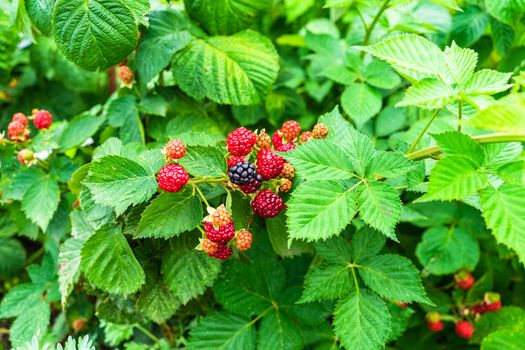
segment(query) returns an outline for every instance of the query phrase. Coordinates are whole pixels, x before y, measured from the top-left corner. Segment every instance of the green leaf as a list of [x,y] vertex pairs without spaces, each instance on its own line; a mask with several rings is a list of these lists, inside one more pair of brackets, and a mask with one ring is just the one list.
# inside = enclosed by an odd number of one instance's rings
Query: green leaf
[[147,286],[141,293],[137,301],[137,307],[139,312],[140,312],[148,318],[159,324],[170,318],[177,310],[180,304],[180,303],[175,294],[167,288],[166,288],[162,282],[158,282],[152,286]]
[[518,162],[509,163],[497,169],[497,175],[506,181],[506,182],[525,186],[525,161],[516,161]]
[[29,188],[35,183],[44,181],[48,178],[41,170],[31,167],[29,169],[17,172],[11,180],[11,186],[4,191],[3,196],[6,199],[11,199],[21,201]]
[[513,184],[504,184],[497,188],[489,187],[483,190],[481,194],[481,205],[482,211],[487,227],[491,229],[498,243],[502,243],[516,252],[521,262],[525,265],[525,187]]
[[484,69],[477,72],[466,82],[465,87],[465,93],[469,95],[490,95],[498,93],[506,90],[513,86],[512,84],[507,84],[509,80],[513,73],[503,73],[488,69]]
[[358,196],[358,203],[360,218],[369,225],[395,241],[397,241],[394,231],[395,225],[400,220],[402,206],[401,201],[397,192],[391,185],[383,182],[371,182],[363,186]]
[[283,313],[281,309],[276,308],[262,318],[262,320],[258,331],[258,345],[257,349],[264,350],[298,350],[303,349],[303,341],[301,333],[297,325]]
[[352,254],[353,248],[351,248],[349,244],[343,237],[337,236],[324,241],[320,241],[315,243],[315,248],[317,253],[324,259],[331,263],[342,265],[348,265],[352,260]]
[[0,305],[0,318],[7,318],[16,317],[27,313],[32,308],[36,306],[41,300],[42,295],[45,290],[45,286],[31,283],[24,283],[15,286],[4,296]]
[[209,287],[213,284],[221,269],[221,264],[219,260],[209,257],[204,252],[193,249],[199,244],[196,239],[191,240],[191,236],[187,235],[176,239],[169,242],[171,249],[164,254],[162,265],[162,273],[164,277],[164,281],[183,304],[203,293]]
[[511,94],[499,100],[485,109],[481,111],[468,122],[475,127],[483,129],[486,129],[497,132],[525,133],[525,115],[523,111],[525,107],[525,94]]
[[28,218],[37,225],[45,232],[56,210],[57,210],[60,198],[60,194],[58,185],[54,178],[47,176],[40,181],[33,183],[26,192],[22,200],[22,209]]
[[26,253],[22,245],[18,240],[0,237],[0,278],[4,280],[14,276],[23,269],[26,259]]
[[188,147],[185,155],[179,162],[191,175],[198,176],[222,176],[227,172],[224,152],[221,148],[217,147],[194,146],[192,147]]
[[308,302],[330,300],[336,299],[346,294],[353,289],[353,285],[349,273],[348,267],[345,265],[336,265],[324,263],[317,265],[312,265],[305,277],[305,284],[302,296],[299,302]]
[[375,153],[373,143],[369,137],[352,129],[350,129],[346,138],[334,142],[340,145],[345,151],[352,164],[352,167],[357,174],[363,178],[366,174],[366,170]]
[[124,95],[111,100],[109,102],[105,113],[108,117],[108,121],[111,126],[117,128],[122,126],[138,116],[138,110],[136,104],[136,100],[135,96],[131,95]]
[[148,19],[144,16],[149,12],[150,6],[150,0],[137,0],[133,1],[125,2],[124,3],[132,13],[136,21],[141,24],[145,26],[149,25],[148,24]]
[[123,2],[118,0],[91,0],[87,2],[83,0],[58,0],[55,6],[53,14],[53,36],[61,53],[68,59],[85,69],[90,70],[105,69],[121,62],[134,50],[138,40],[138,29],[133,14]]
[[402,154],[400,153],[378,151],[375,152],[373,157],[368,165],[367,172],[366,170],[367,177],[376,176],[380,176],[386,178],[390,178],[400,176],[405,174],[412,170],[415,164]]
[[307,241],[313,241],[328,238],[341,232],[351,220],[356,213],[355,193],[347,189],[336,181],[319,181],[317,182],[306,182],[301,184],[294,191],[291,198],[288,202],[287,221],[288,228],[291,238],[296,239],[303,239]]
[[419,80],[425,77],[440,75],[444,62],[444,56],[440,49],[430,41],[421,36],[413,34],[402,34],[384,40],[378,43],[365,47],[356,47],[359,49],[369,53],[391,64],[393,68],[402,75],[412,79]]
[[391,317],[385,304],[380,298],[365,289],[360,289],[362,290],[351,293],[347,298],[340,300],[335,309],[334,314],[334,331],[337,337],[341,340],[341,344],[348,350],[377,349],[383,348],[389,334],[391,325]]
[[496,18],[502,22],[512,26],[515,25],[520,16],[525,10],[525,2],[518,0],[507,0],[489,1],[485,0],[485,6],[487,13]]
[[160,95],[148,94],[142,98],[138,107],[141,112],[145,114],[154,115],[165,117],[167,113],[168,106],[168,102]]
[[325,140],[312,140],[297,147],[292,151],[280,154],[293,165],[301,179],[308,180],[317,180],[332,179],[330,180],[347,179],[354,176],[351,164],[345,161],[346,156],[344,150],[335,144]]
[[[283,211],[277,217],[265,220],[268,236],[273,249],[278,256],[285,258],[292,258],[301,254],[313,252],[313,247],[304,241],[296,240],[292,240],[290,245],[288,245],[288,233],[286,227],[286,217]],[[250,213],[250,209],[246,210],[247,205],[249,208],[247,201],[243,201],[238,204],[243,205],[244,211],[242,220],[239,220],[234,217],[234,222],[239,222],[243,223],[248,221]],[[234,216],[238,209],[233,204],[232,209]],[[233,202],[235,205],[235,196]]]
[[272,0],[264,0],[260,1],[254,0],[219,0],[211,2],[204,0],[184,0],[185,8],[190,16],[197,21],[212,35],[229,34],[233,34],[252,26],[261,14],[270,9],[272,4]]
[[436,227],[426,230],[421,241],[417,246],[416,253],[419,261],[430,274],[441,275],[451,274],[463,268],[474,269],[479,259],[480,251],[477,240],[461,228],[449,229],[445,227]]
[[51,312],[49,304],[43,300],[40,301],[27,310],[26,312],[17,317],[11,326],[9,337],[10,341],[13,346],[19,346],[30,340],[36,334],[45,334],[50,321]]
[[351,249],[352,253],[352,257],[354,261],[360,261],[360,259],[365,259],[377,255],[385,245],[386,237],[378,231],[375,230],[368,226],[364,226],[352,235],[352,240]]
[[122,324],[118,324],[112,323],[101,319],[100,324],[104,331],[104,340],[107,345],[114,346],[118,345],[124,341],[130,339],[133,335],[134,325]]
[[472,75],[476,66],[478,58],[478,54],[473,50],[458,47],[454,41],[451,46],[446,48],[444,52],[444,55],[447,72],[450,77],[446,83],[452,83],[454,82],[462,86]]
[[358,270],[361,277],[367,286],[384,298],[404,302],[418,302],[430,304],[432,303],[426,295],[419,276],[419,272],[414,266],[410,260],[402,256],[391,254],[383,254],[361,260],[360,265]]
[[480,144],[474,141],[470,136],[454,131],[447,131],[449,132],[431,135],[436,141],[441,151],[447,156],[465,157],[480,166],[483,164],[485,157],[484,152]]
[[481,344],[481,350],[499,350],[503,349],[508,350],[519,350],[523,348],[523,344],[525,344],[525,334],[521,331],[499,331],[489,335],[485,338],[483,340]]
[[363,77],[368,84],[378,88],[385,89],[393,89],[401,83],[401,80],[398,74],[396,74],[388,64],[382,61],[374,60],[365,67],[363,73]]
[[84,181],[83,184],[89,188],[93,198],[96,202],[105,206],[112,207],[118,215],[122,214],[130,205],[135,205],[148,200],[157,190],[157,182],[154,176],[150,171],[134,161],[120,156],[109,155],[101,158],[92,164],[88,175]]
[[497,52],[504,56],[508,54],[514,43],[516,35],[513,28],[510,25],[503,23],[492,17],[491,16],[490,21],[491,30],[495,48]]
[[381,110],[382,102],[382,98],[378,91],[364,83],[351,83],[345,89],[341,97],[341,103],[344,110],[356,124],[359,128],[361,127]]
[[55,0],[25,0],[26,9],[29,16],[32,22],[38,29],[43,34],[48,36],[51,32],[51,22],[54,3],[57,1]]
[[452,18],[452,30],[451,34],[453,39],[462,47],[469,47],[476,43],[485,32],[489,20],[489,16],[478,6],[470,6],[465,8],[463,12],[456,13]]
[[402,308],[397,304],[393,302],[387,304],[388,309],[391,315],[391,331],[389,334],[387,342],[393,341],[399,338],[408,328],[411,317],[416,312],[411,307]]
[[61,297],[62,306],[65,307],[67,299],[73,288],[74,284],[78,281],[80,274],[81,252],[82,246],[89,237],[90,236],[84,236],[80,237],[73,237],[68,239],[60,246],[60,250],[58,258],[58,272],[59,290]]
[[427,78],[416,83],[407,90],[402,100],[396,104],[396,107],[416,106],[424,108],[435,109],[440,108],[454,101],[456,95],[456,91],[446,84],[439,80],[432,78]]
[[265,97],[276,78],[279,68],[278,55],[270,40],[255,31],[247,30],[228,37],[221,36],[211,37],[206,41],[201,39],[192,41],[185,49],[175,55],[173,62],[173,70],[174,78],[182,90],[195,99],[200,100],[206,97],[220,104],[249,105],[258,103]]
[[190,336],[188,344],[188,350],[214,350],[219,349],[228,350],[247,349],[245,350],[255,349],[256,331],[254,326],[250,319],[242,316],[238,316],[230,313],[223,312],[205,317],[197,326],[190,331]]
[[136,232],[134,238],[168,238],[177,236],[186,231],[194,229],[202,220],[203,211],[201,202],[197,196],[194,196],[190,188],[184,190],[176,193],[164,192],[154,199],[142,214],[140,222]]
[[140,40],[140,44],[137,50],[137,69],[141,84],[145,85],[161,72],[170,62],[174,54],[184,48],[191,41],[191,36],[188,30],[189,24],[188,20],[180,12],[169,10],[158,10],[150,13],[149,18],[149,25],[148,29]]
[[104,122],[105,118],[89,114],[81,114],[70,121],[61,136],[59,141],[60,149],[64,151],[82,144],[87,139],[95,134],[99,128]]
[[145,281],[145,277],[144,272],[134,255],[126,239],[121,231],[117,227],[110,225],[106,225],[100,229],[86,241],[81,250],[81,268],[88,280],[100,289],[106,292],[122,295],[127,295],[138,290]]
[[486,176],[478,171],[478,165],[466,158],[455,156],[449,156],[439,161],[432,170],[428,187],[428,193],[420,199],[427,200],[449,200],[461,199],[475,193],[484,186],[486,180]]

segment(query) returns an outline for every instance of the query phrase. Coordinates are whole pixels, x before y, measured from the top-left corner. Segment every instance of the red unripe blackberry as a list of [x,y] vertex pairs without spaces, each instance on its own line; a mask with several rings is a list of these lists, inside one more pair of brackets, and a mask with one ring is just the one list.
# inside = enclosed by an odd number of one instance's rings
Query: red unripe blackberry
[[299,134],[301,130],[299,123],[294,120],[289,120],[284,123],[281,128],[281,132],[285,138],[289,141],[293,141]]
[[8,134],[9,138],[13,141],[20,142],[26,140],[28,137],[29,132],[25,126],[19,121],[13,121],[8,124]]
[[300,137],[300,143],[303,143],[309,141],[312,137],[312,132],[308,131],[306,131],[302,133]]
[[186,153],[186,148],[184,144],[181,140],[170,140],[166,145],[164,149],[165,153],[165,154],[168,159],[175,160],[182,158]]
[[242,229],[237,233],[235,240],[236,248],[242,251],[248,250],[251,246],[252,240],[252,235],[248,230]]
[[200,243],[200,247],[204,252],[210,256],[211,256],[217,252],[219,245],[219,243],[215,242],[212,241],[206,238],[207,239],[202,239]]
[[268,189],[266,189],[259,192],[255,197],[251,203],[252,208],[256,214],[264,218],[271,218],[277,216],[285,206],[282,200],[277,194],[273,193]]
[[312,134],[313,138],[318,139],[323,139],[327,136],[329,131],[325,124],[321,124],[320,123],[315,125],[312,131]]
[[279,152],[287,152],[293,150],[295,147],[295,143],[294,145],[293,141],[285,142],[284,138],[279,134],[279,130],[273,134],[272,138],[272,142],[275,150]]
[[34,156],[33,152],[27,149],[22,149],[24,150],[19,151],[17,157],[20,163],[25,164],[26,164],[34,160],[35,159]]
[[219,244],[216,252],[210,255],[211,256],[221,260],[225,260],[229,258],[232,254],[232,248],[228,246],[225,244]]
[[472,306],[471,310],[474,315],[481,315],[488,311],[485,305],[485,302],[480,302],[482,303],[477,303]]
[[227,158],[227,165],[228,169],[233,166],[240,162],[245,162],[246,160],[247,159],[243,156],[231,156]]
[[278,177],[281,173],[283,169],[284,165],[284,161],[282,157],[276,154],[272,151],[268,149],[263,149],[265,150],[261,150],[257,156],[257,172],[262,175],[263,179],[266,180],[272,179]]
[[118,66],[118,76],[121,81],[126,85],[130,85],[133,82],[134,78],[134,74],[131,69],[128,66],[124,65],[120,65],[122,66]]
[[29,125],[29,119],[22,113],[15,113],[12,117],[12,121],[17,121],[21,123],[26,127]]
[[215,228],[211,222],[204,222],[204,230],[208,239],[214,242],[225,243],[229,241],[234,238],[235,234],[235,227],[233,222],[230,222],[229,224]]
[[475,330],[473,326],[467,321],[463,320],[456,323],[455,327],[455,331],[457,335],[461,337],[466,339],[470,339],[472,336]]
[[454,278],[455,278],[456,285],[460,288],[464,290],[468,290],[469,289],[473,286],[475,282],[475,278],[471,275],[471,273],[465,270],[464,270],[455,274]]
[[184,185],[188,182],[189,176],[185,169],[181,165],[169,163],[161,168],[158,174],[157,179],[159,187],[164,190],[170,192],[177,192],[181,190]]
[[247,162],[240,162],[230,167],[228,172],[228,176],[231,182],[236,185],[241,185],[243,186],[248,185],[256,181],[257,175],[255,165],[251,163]]
[[227,150],[233,155],[238,156],[245,156],[251,152],[251,148],[256,144],[257,138],[255,134],[251,131],[243,127],[241,127],[236,129],[228,134],[226,142],[227,146]]
[[51,126],[52,122],[52,117],[51,113],[46,110],[38,110],[34,115],[33,123],[37,129],[47,129]]

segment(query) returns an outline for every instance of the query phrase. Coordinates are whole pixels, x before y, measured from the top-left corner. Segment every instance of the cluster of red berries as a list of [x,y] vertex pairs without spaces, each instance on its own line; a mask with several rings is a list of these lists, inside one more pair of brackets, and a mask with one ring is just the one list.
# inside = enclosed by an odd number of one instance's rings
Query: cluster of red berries
[[207,207],[208,215],[203,219],[205,238],[200,239],[200,243],[197,248],[202,250],[210,256],[223,260],[228,258],[232,255],[233,251],[231,243],[233,239],[238,250],[243,251],[250,249],[252,239],[252,235],[247,229],[242,229],[236,232],[233,220],[223,204],[216,208]]
[[183,167],[175,162],[182,158],[186,153],[186,148],[182,141],[178,140],[170,140],[162,150],[166,157],[167,163],[159,170],[157,178],[158,186],[162,189],[169,192],[179,192],[189,180],[189,175]]
[[[487,312],[499,310],[502,305],[499,293],[487,292],[484,296],[483,300],[475,303],[469,307],[461,307],[459,313],[463,316],[470,316],[476,319],[481,315]],[[466,270],[462,270],[454,275],[454,277],[456,286],[461,289],[468,290],[474,285],[475,279],[470,272]],[[475,329],[472,323],[466,320],[461,320],[455,323],[455,331],[458,336],[466,339],[470,339],[474,333]],[[426,322],[428,329],[434,332],[440,332],[443,328],[442,316],[436,312],[431,312],[426,315]]]
[[[29,122],[31,119],[36,129],[42,130],[47,129],[51,126],[53,117],[52,117],[51,113],[46,110],[38,110],[36,109],[32,111],[33,114],[29,117],[22,113],[16,113],[12,116],[12,120],[8,125],[7,133],[10,141],[17,143],[22,143],[30,138]],[[35,158],[33,152],[28,149],[23,149],[18,152],[17,157],[20,163],[30,165],[34,162]],[[0,141],[5,141],[4,136],[4,132],[0,136]]]
[[[258,215],[264,218],[271,218],[277,216],[285,206],[281,198],[276,192],[289,192],[292,186],[292,181],[295,175],[295,171],[292,165],[288,163],[279,155],[275,152],[288,152],[295,148],[296,143],[307,142],[311,137],[319,139],[324,138],[328,135],[328,128],[322,124],[317,124],[312,132],[308,131],[302,133],[300,137],[301,127],[294,119],[284,123],[281,128],[270,137],[264,130],[253,132],[243,127],[237,128],[228,135],[226,140],[227,148],[230,155],[227,159],[228,171],[228,176],[232,187],[238,188],[246,194],[255,194],[251,203],[253,211]],[[255,158],[255,163],[249,162],[250,157]],[[266,180],[266,188],[262,188]]]

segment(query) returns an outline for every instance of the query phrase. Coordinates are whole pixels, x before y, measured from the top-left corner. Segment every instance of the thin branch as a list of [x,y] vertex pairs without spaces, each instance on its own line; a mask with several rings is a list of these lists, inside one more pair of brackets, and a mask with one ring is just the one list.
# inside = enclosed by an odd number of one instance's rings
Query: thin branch
[[415,141],[412,144],[406,154],[408,154],[412,153],[432,123],[440,111],[442,109],[437,109],[428,122],[419,134]]

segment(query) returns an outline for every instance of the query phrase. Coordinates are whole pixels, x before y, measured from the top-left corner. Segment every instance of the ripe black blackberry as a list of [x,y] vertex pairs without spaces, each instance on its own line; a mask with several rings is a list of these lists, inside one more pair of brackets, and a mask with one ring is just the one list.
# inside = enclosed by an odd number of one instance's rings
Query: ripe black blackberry
[[254,164],[244,161],[246,162],[239,162],[232,166],[229,170],[228,174],[231,182],[237,185],[243,186],[248,185],[255,181],[257,178],[256,168]]

